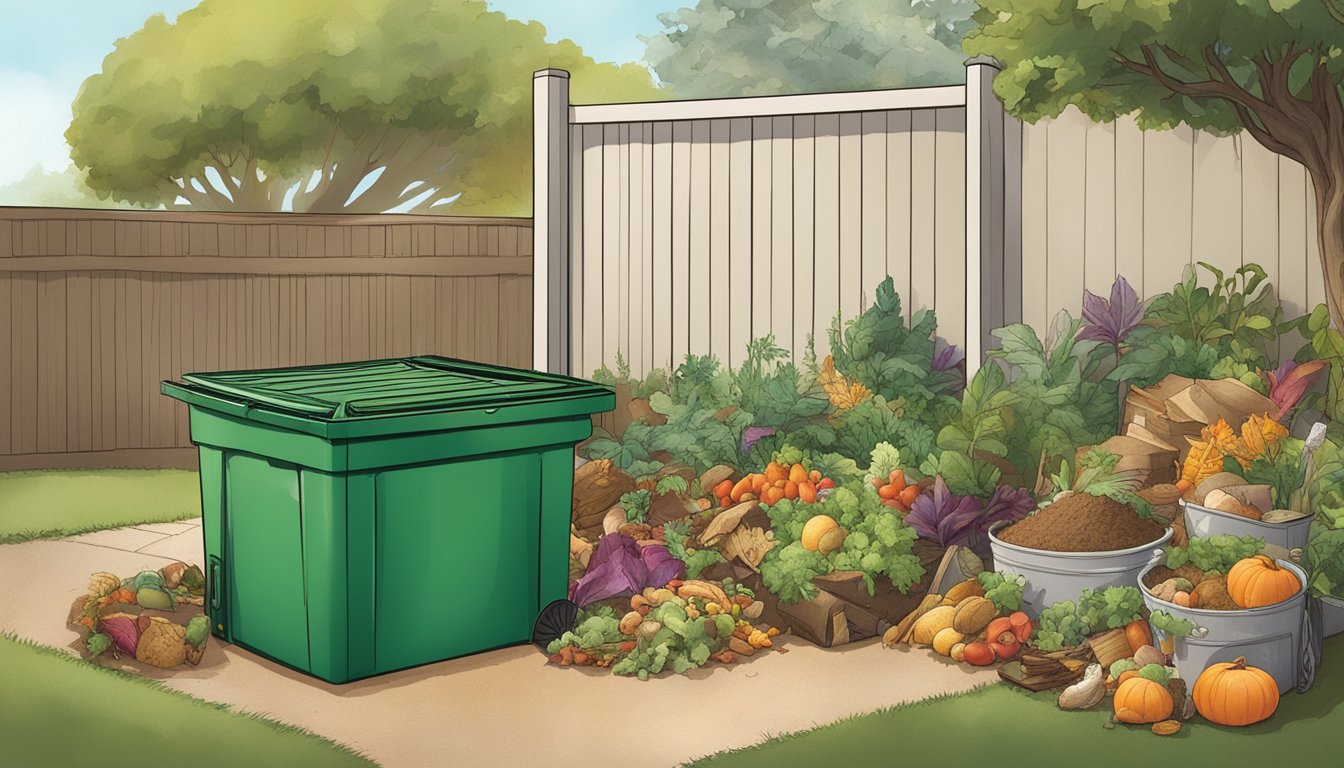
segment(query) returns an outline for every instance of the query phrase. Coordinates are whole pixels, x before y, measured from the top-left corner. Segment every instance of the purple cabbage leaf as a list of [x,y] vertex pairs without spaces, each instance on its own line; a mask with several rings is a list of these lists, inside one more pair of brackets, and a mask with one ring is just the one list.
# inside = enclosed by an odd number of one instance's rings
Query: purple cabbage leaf
[[641,592],[648,582],[649,569],[637,543],[629,536],[619,533],[610,533],[601,538],[590,560],[588,568],[584,576],[571,586],[569,598],[581,607],[610,597]]

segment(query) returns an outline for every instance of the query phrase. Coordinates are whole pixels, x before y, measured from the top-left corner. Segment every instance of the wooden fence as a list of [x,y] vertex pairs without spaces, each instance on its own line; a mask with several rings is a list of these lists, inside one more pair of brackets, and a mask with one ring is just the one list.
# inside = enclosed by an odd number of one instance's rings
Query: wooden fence
[[523,367],[531,362],[531,220],[409,216],[339,216],[29,209],[0,209],[0,470],[81,466],[191,466],[186,407],[159,394],[158,382],[193,371],[257,368],[434,353]]

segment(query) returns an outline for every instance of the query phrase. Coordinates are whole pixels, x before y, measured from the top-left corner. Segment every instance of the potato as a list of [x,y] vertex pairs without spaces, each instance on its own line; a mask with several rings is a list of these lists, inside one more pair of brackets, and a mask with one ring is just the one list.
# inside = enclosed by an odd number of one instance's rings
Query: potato
[[951,650],[955,645],[962,643],[965,636],[951,627],[947,627],[938,632],[933,639],[932,647],[935,652],[942,656],[950,656]]
[[955,608],[951,606],[939,606],[926,613],[915,622],[912,635],[912,642],[925,645],[931,644],[935,636],[943,629],[950,628],[955,614]]

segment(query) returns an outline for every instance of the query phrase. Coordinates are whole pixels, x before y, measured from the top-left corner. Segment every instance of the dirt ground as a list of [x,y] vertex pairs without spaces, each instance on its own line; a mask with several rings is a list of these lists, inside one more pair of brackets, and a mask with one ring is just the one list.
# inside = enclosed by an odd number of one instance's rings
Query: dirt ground
[[[544,654],[530,646],[508,648],[337,686],[311,678],[212,637],[201,666],[162,671],[123,659],[112,663],[164,681],[170,687],[300,726],[360,750],[388,768],[450,764],[505,766],[535,765],[542,756],[549,768],[645,765],[670,767],[720,750],[751,745],[773,735],[805,729],[894,704],[973,688],[996,679],[993,671],[946,664],[925,650],[889,650],[872,640],[829,651],[786,636],[777,645],[788,653],[768,653],[732,667],[718,666],[645,682],[592,670],[546,666]],[[64,623],[70,603],[84,591],[90,572],[105,571],[127,575],[177,559],[201,563],[200,529],[187,522],[108,531],[68,539],[0,546],[0,580],[14,587],[0,592],[0,628],[51,646],[74,650],[78,635]]]

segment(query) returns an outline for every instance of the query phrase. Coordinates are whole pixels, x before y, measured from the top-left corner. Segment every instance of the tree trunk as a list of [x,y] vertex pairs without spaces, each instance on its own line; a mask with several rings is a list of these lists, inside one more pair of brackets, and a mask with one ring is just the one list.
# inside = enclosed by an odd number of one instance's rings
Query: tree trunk
[[[1318,228],[1318,247],[1328,306],[1334,328],[1344,331],[1344,184],[1334,181],[1314,180]],[[1344,177],[1344,168],[1331,168],[1328,173],[1335,177]],[[1313,308],[1305,307],[1308,312]]]

